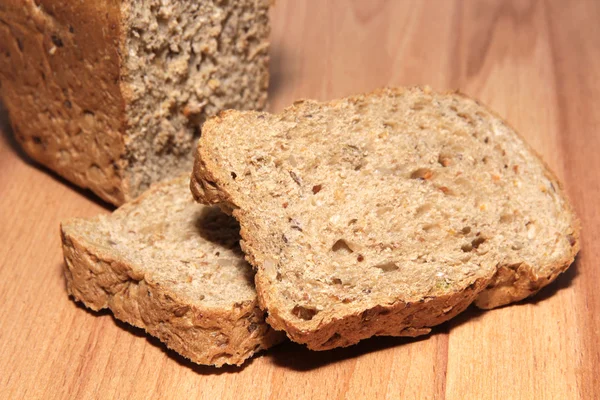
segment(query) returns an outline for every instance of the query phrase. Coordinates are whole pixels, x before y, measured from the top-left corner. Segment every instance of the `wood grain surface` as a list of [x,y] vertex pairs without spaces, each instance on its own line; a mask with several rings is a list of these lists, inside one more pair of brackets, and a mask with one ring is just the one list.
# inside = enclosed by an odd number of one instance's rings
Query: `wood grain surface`
[[66,294],[58,230],[61,219],[105,213],[110,209],[92,196],[33,164],[16,148],[5,116],[1,118],[0,155],[0,398],[144,399],[161,398],[259,399],[600,399],[600,243],[600,123],[600,1],[368,0],[278,0],[273,10],[271,108],[278,111],[299,97],[329,99],[386,85],[428,84],[439,90],[458,88],[488,104],[519,130],[562,179],[582,221],[582,250],[573,267],[532,300],[484,313],[473,309],[434,330],[431,335],[419,339],[375,338],[346,349],[315,353],[289,342],[252,360],[245,367],[217,369],[190,364],[138,330],[117,321],[107,312],[93,313],[74,303]]

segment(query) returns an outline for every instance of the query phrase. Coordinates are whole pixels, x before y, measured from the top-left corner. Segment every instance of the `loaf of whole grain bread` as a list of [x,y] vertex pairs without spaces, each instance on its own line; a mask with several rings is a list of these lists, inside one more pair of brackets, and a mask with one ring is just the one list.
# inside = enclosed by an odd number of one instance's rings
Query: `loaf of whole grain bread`
[[436,93],[427,88],[383,90],[326,103],[301,100],[279,114],[228,111],[206,122],[199,144],[191,187],[196,198],[203,203],[218,204],[241,223],[242,248],[257,271],[255,280],[261,306],[268,311],[268,323],[315,351],[349,345],[374,335],[414,336],[428,333],[431,327],[457,315],[473,302],[485,309],[524,299],[552,281],[571,264],[579,248],[579,223],[555,175],[510,126],[481,104],[458,93]]
[[4,0],[0,4],[0,94],[9,114],[16,139],[30,156],[79,186],[89,188],[105,200],[118,205],[141,194],[153,182],[191,169],[193,150],[203,121],[220,110],[232,108],[259,109],[265,104],[268,79],[268,9],[270,0],[206,1],[148,0],[96,1],[42,0]]
[[94,310],[109,308],[118,319],[144,329],[174,350],[196,363],[220,366],[224,364],[239,364],[258,351],[268,348],[282,340],[283,335],[271,329],[264,321],[264,314],[258,307],[251,266],[244,261],[239,245],[239,226],[233,218],[224,214],[216,207],[197,205],[189,191],[189,176],[184,176],[174,180],[155,185],[141,197],[123,206],[110,215],[102,215],[90,220],[75,219],[62,223],[62,238],[68,291],[74,298]]

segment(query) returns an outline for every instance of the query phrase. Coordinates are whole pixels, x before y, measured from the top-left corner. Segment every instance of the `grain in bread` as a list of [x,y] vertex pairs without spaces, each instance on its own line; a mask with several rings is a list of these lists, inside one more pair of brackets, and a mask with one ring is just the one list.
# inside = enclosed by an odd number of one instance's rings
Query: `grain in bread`
[[457,315],[473,302],[481,308],[492,308],[523,299],[553,280],[571,264],[579,247],[579,223],[556,177],[513,129],[483,105],[458,93],[439,94],[427,88],[387,89],[326,103],[301,100],[279,114],[228,111],[206,122],[200,141],[191,186],[195,197],[201,202],[219,205],[240,220],[242,247],[252,265],[257,268],[256,285],[261,304],[269,313],[267,321],[275,328],[286,331],[290,338],[316,350],[345,346],[374,335],[413,336],[429,332],[431,327]]
[[196,363],[220,366],[224,364],[240,364],[256,352],[270,347],[282,339],[282,335],[272,330],[264,321],[264,314],[258,307],[251,266],[244,261],[239,245],[239,226],[233,218],[224,214],[216,207],[207,207],[195,203],[189,191],[189,177],[184,176],[172,181],[155,185],[143,196],[123,206],[110,215],[102,215],[90,220],[75,219],[62,223],[62,238],[68,291],[74,298],[94,310],[109,308],[118,319],[144,329],[174,350]]
[[147,0],[99,1],[37,0],[9,0],[0,2],[0,94],[9,114],[15,137],[29,156],[78,185],[90,189],[107,201],[119,205],[138,196],[153,182],[172,177],[191,168],[194,148],[203,121],[224,108],[259,109],[265,105],[268,73],[269,0],[207,1]]

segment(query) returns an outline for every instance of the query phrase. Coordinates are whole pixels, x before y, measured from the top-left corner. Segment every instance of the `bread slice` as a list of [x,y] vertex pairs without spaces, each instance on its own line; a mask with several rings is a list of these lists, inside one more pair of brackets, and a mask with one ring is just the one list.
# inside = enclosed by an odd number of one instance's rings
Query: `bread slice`
[[427,88],[387,89],[326,103],[300,100],[280,114],[228,111],[206,122],[197,152],[191,187],[196,198],[203,203],[217,203],[234,214],[241,224],[242,248],[251,264],[257,268],[256,284],[261,306],[268,311],[268,322],[277,330],[285,330],[290,338],[318,351],[351,344],[374,335],[414,336],[428,333],[431,327],[455,316],[473,302],[482,308],[492,308],[523,299],[553,280],[570,265],[579,248],[579,223],[556,177],[512,128],[478,102],[457,93],[439,94]]
[[272,330],[264,321],[264,314],[258,307],[251,266],[244,261],[239,245],[239,226],[233,218],[224,214],[216,207],[203,206],[194,202],[189,190],[189,176],[184,176],[169,182],[153,186],[147,193],[134,201],[123,206],[110,215],[102,215],[90,220],[75,219],[62,223],[62,238],[68,292],[77,300],[94,310],[109,308],[118,319],[143,329],[163,342],[170,348],[197,363],[214,365],[233,364],[238,365],[258,351],[271,347],[282,339],[282,334]]
[[261,109],[266,102],[268,79],[269,0],[203,1],[156,0],[83,1],[61,0],[3,0],[0,5],[0,94],[9,114],[15,137],[29,156],[76,184],[90,189],[107,201],[119,205],[138,196],[154,182],[190,171],[201,122],[223,109]]

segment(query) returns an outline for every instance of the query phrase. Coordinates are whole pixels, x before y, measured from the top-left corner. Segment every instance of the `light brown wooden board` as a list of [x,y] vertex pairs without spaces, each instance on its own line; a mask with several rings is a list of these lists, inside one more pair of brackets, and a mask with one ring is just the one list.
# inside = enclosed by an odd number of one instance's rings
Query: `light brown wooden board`
[[583,224],[582,251],[571,269],[531,301],[484,313],[472,309],[421,339],[374,338],[348,349],[314,353],[288,343],[255,359],[244,368],[213,369],[189,364],[140,331],[115,321],[109,313],[89,313],[66,296],[58,231],[59,220],[108,211],[95,198],[35,166],[19,153],[3,120],[0,145],[0,399],[35,398],[83,398],[339,399],[343,398],[432,399],[600,399],[600,243],[600,52],[600,0],[521,1],[369,0],[279,0],[273,10],[271,108],[278,111],[299,97],[330,99],[387,85],[429,84],[440,90],[457,88],[482,100],[508,119],[543,156],[565,184]]

